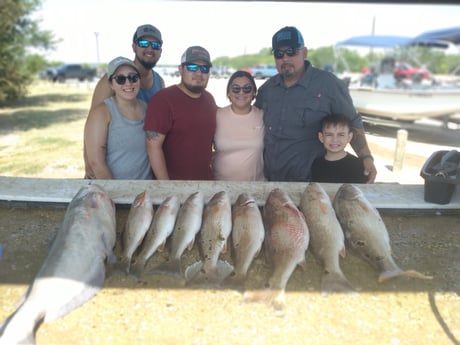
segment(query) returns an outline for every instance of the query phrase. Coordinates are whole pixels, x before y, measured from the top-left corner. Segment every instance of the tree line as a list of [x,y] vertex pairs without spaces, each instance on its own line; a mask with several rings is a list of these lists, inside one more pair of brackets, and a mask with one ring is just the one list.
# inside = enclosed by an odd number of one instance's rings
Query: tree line
[[[26,95],[28,86],[32,83],[38,73],[45,68],[63,63],[58,61],[47,61],[44,55],[47,51],[55,49],[59,41],[51,31],[40,30],[39,22],[31,18],[31,14],[38,9],[41,4],[41,0],[3,0],[0,9],[0,106],[6,101],[18,99]],[[309,49],[308,60],[314,65],[320,68],[330,64],[336,73],[351,72],[360,72],[364,67],[374,65],[383,57],[383,53],[373,53],[363,56],[353,50],[330,46],[314,49]],[[395,48],[394,53],[397,60],[405,61],[417,66],[424,66],[435,74],[448,74],[454,72],[460,73],[460,54],[446,54],[442,51],[425,47]],[[274,63],[270,48],[264,48],[255,54],[249,54],[232,57],[221,56],[212,61],[215,66],[221,65],[236,69],[242,69],[257,65]]]

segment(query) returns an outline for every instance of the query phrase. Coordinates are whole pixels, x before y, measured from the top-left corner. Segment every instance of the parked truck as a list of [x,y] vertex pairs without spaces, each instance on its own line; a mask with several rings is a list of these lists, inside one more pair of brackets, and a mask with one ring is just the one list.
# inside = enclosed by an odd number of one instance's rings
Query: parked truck
[[96,75],[97,72],[96,69],[89,68],[85,68],[80,64],[63,64],[56,69],[52,78],[53,81],[65,82],[68,79],[77,79],[80,81],[89,80],[87,81],[92,81]]
[[251,68],[251,72],[252,76],[256,79],[263,79],[271,77],[277,74],[278,73],[277,69],[275,65],[260,65]]

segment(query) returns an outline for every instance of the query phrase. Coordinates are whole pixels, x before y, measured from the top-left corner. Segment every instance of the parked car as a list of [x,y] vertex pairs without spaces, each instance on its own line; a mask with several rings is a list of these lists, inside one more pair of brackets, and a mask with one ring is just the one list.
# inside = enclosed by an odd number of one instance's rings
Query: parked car
[[53,81],[63,82],[68,79],[78,79],[80,82],[85,80],[92,81],[97,73],[96,69],[89,68],[85,68],[79,64],[65,64],[58,67],[56,71],[56,75],[54,76]]
[[278,72],[276,67],[277,66],[273,64],[271,65],[259,65],[251,68],[251,75],[256,79],[263,79],[271,77],[277,74]]
[[48,67],[40,72],[38,76],[41,79],[45,80],[54,81],[57,74],[57,69],[53,67]]
[[430,79],[430,72],[424,68],[414,67],[408,63],[404,62],[400,62],[395,64],[393,71],[394,78],[398,81],[405,79],[410,79],[414,81],[418,81],[419,82],[424,79]]

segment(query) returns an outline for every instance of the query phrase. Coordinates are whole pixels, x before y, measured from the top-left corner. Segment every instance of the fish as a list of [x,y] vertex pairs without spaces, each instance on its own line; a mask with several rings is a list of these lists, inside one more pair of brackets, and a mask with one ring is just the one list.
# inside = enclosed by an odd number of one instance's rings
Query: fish
[[136,196],[130,208],[127,220],[122,237],[122,253],[119,262],[114,265],[114,270],[123,272],[129,275],[130,271],[131,260],[135,251],[141,244],[146,234],[149,229],[153,219],[154,213],[153,203],[149,193],[145,190]]
[[170,240],[171,248],[168,261],[159,265],[150,271],[150,273],[171,275],[179,278],[183,276],[181,265],[181,258],[186,249],[190,250],[194,247],[195,238],[201,227],[203,211],[205,202],[203,193],[201,191],[197,191],[188,196],[188,197],[182,205],[179,210],[173,231]]
[[297,207],[287,193],[279,188],[275,188],[269,194],[263,209],[263,216],[265,231],[265,243],[266,256],[270,263],[272,268],[272,273],[266,285],[267,289],[254,292],[246,292],[244,296],[244,301],[251,302],[265,302],[269,303],[277,310],[282,310],[286,307],[285,298],[285,289],[288,281],[298,264],[305,269],[305,254],[307,250],[309,242],[309,231],[303,214]]
[[55,320],[66,315],[92,298],[104,285],[107,259],[114,257],[113,250],[116,240],[116,230],[115,207],[113,202],[101,186],[94,184],[90,184],[79,189],[67,207],[63,221],[50,246],[47,256],[26,293],[20,301],[18,307],[0,326],[0,344],[4,345],[27,344],[35,344],[35,335],[37,330],[43,322]]
[[344,231],[346,244],[379,271],[378,282],[383,282],[389,279],[400,276],[404,276],[422,279],[431,279],[433,278],[413,270],[403,271],[396,263],[393,258],[392,253],[389,235],[386,227],[378,211],[367,199],[359,188],[351,184],[343,184],[337,191],[333,201],[333,205],[338,219]]
[[301,196],[300,201],[300,209],[305,217],[310,236],[309,244],[309,248],[314,257],[323,266],[323,275],[321,281],[321,290],[324,295],[331,292],[356,292],[344,275],[340,267],[339,257],[345,257],[345,250],[344,233],[335,213],[332,203],[327,193],[319,183],[313,182],[308,183]]
[[165,248],[166,241],[173,231],[176,219],[180,206],[180,199],[174,195],[166,198],[157,209],[154,214],[152,222],[148,231],[145,237],[141,252],[137,256],[134,263],[131,266],[131,271],[130,273],[140,279],[145,267],[146,263],[157,250],[161,251]]
[[231,232],[232,226],[231,203],[229,195],[226,191],[221,191],[214,194],[210,201],[206,204],[203,213],[203,218],[199,236],[199,245],[201,260],[191,265],[186,269],[185,274],[187,285],[219,285],[225,277],[229,275],[233,269],[231,265],[225,261],[219,259],[220,254],[226,252],[227,244],[227,240]]
[[255,257],[259,255],[265,236],[264,226],[261,213],[257,204],[254,198],[246,193],[241,193],[238,197],[232,209],[232,229],[231,233],[232,245],[232,254],[234,266],[233,272],[222,282],[223,286],[243,287],[247,279],[247,273],[250,266]]

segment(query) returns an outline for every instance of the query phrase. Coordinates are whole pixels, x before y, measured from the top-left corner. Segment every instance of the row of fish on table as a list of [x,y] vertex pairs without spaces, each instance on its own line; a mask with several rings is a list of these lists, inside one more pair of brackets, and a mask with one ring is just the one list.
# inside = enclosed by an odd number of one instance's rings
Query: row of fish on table
[[[305,254],[308,248],[322,266],[321,291],[326,292],[351,292],[355,291],[341,270],[339,257],[345,255],[345,243],[380,271],[379,282],[401,275],[424,279],[432,278],[415,271],[403,271],[393,260],[388,232],[377,210],[365,197],[361,190],[353,184],[342,184],[332,201],[319,183],[308,183],[297,206],[285,191],[277,188],[270,192],[261,212],[255,199],[246,193],[240,194],[232,207],[229,195],[226,191],[217,192],[206,204],[202,191],[192,193],[181,206],[178,196],[167,197],[155,211],[150,194],[145,191],[136,196],[131,206],[122,236],[122,253],[118,261],[113,252],[117,238],[114,203],[101,186],[93,184],[81,188],[69,204],[62,225],[54,239],[44,263],[16,309],[0,326],[0,344],[35,344],[35,330],[41,323],[62,317],[92,298],[103,285],[107,266],[141,279],[148,260],[169,241],[169,260],[155,267],[152,272],[172,274],[185,278],[188,285],[230,286],[244,288],[250,266],[263,247],[272,270],[264,289],[244,293],[244,301],[266,301],[279,310],[285,306],[284,293],[288,281],[297,266],[305,264]],[[201,260],[182,270],[181,259],[183,253],[193,247],[197,237]],[[219,258],[229,241],[232,245],[233,265]]]

